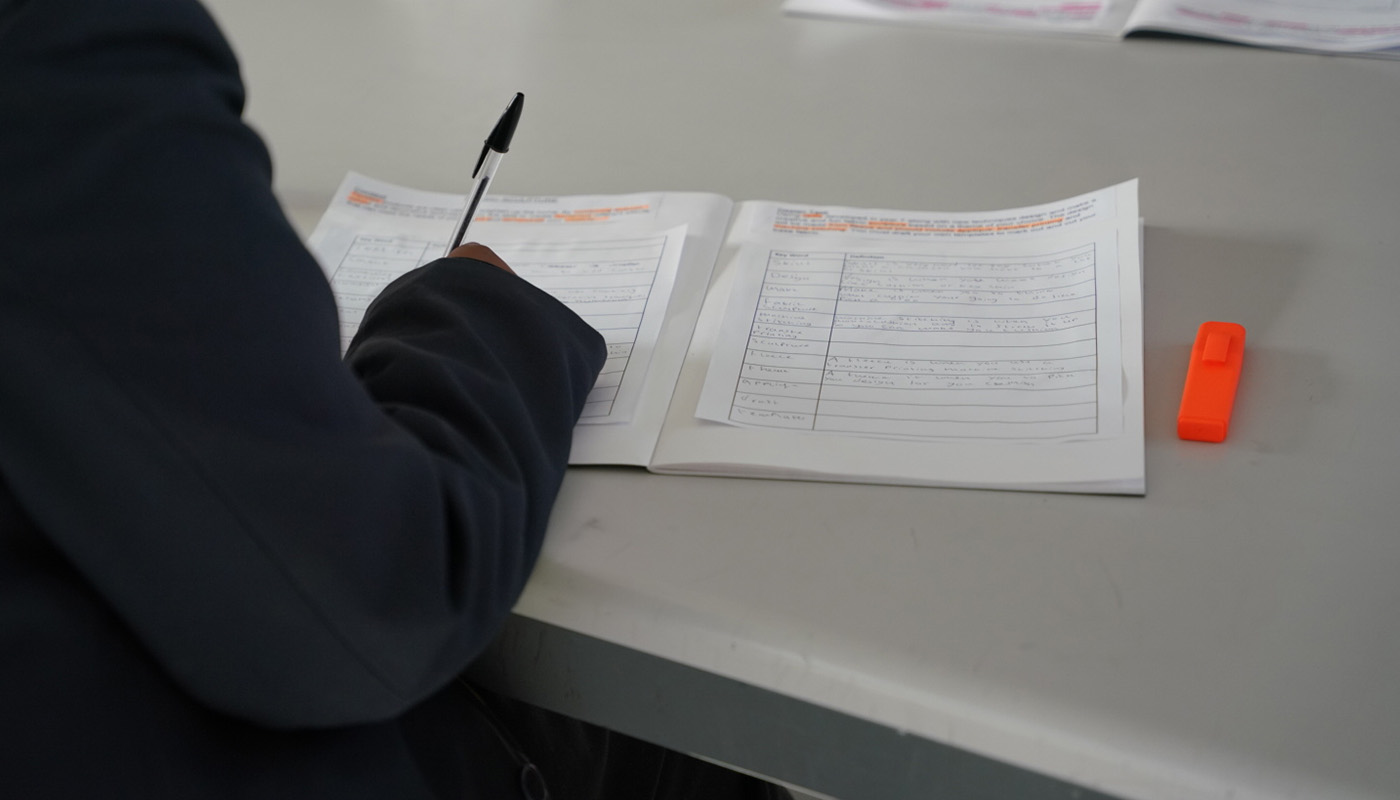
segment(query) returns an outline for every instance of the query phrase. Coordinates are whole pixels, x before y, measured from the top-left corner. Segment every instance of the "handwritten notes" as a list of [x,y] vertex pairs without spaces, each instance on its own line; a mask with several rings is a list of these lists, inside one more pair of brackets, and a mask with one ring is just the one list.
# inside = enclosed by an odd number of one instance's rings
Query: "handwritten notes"
[[1122,432],[1122,397],[1108,377],[1117,375],[1121,365],[1117,244],[1110,238],[1117,203],[1112,192],[1097,192],[1042,206],[987,213],[936,213],[750,203],[742,207],[733,287],[696,413],[701,419],[754,428],[881,438],[1024,442],[1090,438]]
[[860,252],[771,251],[726,421],[760,426],[908,437],[1003,438],[1030,439],[1095,434],[1097,426],[1097,361],[1094,249],[1087,246],[1023,259],[952,258]]

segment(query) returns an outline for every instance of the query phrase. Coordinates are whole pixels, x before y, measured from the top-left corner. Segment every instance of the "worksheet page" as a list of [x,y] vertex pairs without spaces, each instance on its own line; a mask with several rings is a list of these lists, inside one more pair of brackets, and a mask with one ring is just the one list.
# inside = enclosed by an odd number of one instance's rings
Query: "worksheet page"
[[[478,209],[467,238],[488,245],[522,277],[564,302],[605,337],[609,359],[590,394],[576,433],[570,463],[646,464],[655,444],[732,205],[727,198],[705,193],[655,192],[623,195],[546,197],[487,195]],[[331,282],[340,314],[342,347],[348,346],[372,300],[395,278],[442,255],[466,200],[464,196],[411,189],[350,172],[346,177],[307,243]]]
[[[639,195],[622,197],[517,198],[489,197],[482,202],[470,231],[471,239],[489,245],[518,275],[553,295],[605,336],[608,360],[586,403],[581,424],[629,422],[635,412],[670,295],[685,234],[684,226],[650,233],[599,226],[603,222],[646,220],[654,215],[657,197]],[[312,236],[313,248],[327,273],[341,313],[342,347],[347,347],[371,301],[395,278],[443,255],[462,202],[457,196],[409,190],[356,176],[336,195],[340,199]]]
[[711,295],[727,297],[702,315],[653,466],[656,470],[841,478],[848,474],[901,475],[899,482],[1015,487],[1097,486],[1107,491],[1138,491],[1142,484],[1141,269],[1135,181],[1100,191],[1040,206],[985,213],[936,213],[756,202],[741,202]]
[[1162,30],[1281,48],[1302,48],[1322,51],[1351,53],[1371,51],[1374,56],[1397,57],[1394,48],[1400,47],[1400,0],[1141,0],[1128,22],[1129,29]]
[[1026,31],[1056,31],[1118,37],[1123,19],[1131,8],[1132,0],[1009,0],[1002,2],[987,0],[786,0],[782,7],[785,13],[911,24],[929,24],[956,27],[1016,29]]
[[985,2],[981,0],[785,0],[782,7],[785,13],[859,20],[1028,32],[1048,32],[1118,38],[1135,31],[1176,33],[1275,48],[1390,58],[1400,57],[1400,0],[1092,0],[1063,2],[1024,0]]
[[[604,335],[607,346],[607,362],[585,405],[580,423],[623,422],[631,419],[658,335],[684,235],[684,227],[653,235],[555,242],[521,241],[496,237],[493,249],[517,274],[558,298]],[[393,279],[442,255],[443,241],[404,235],[357,234],[347,240],[347,247],[338,254],[329,254],[330,280],[341,311],[342,346],[347,348],[370,302]]]
[[1115,381],[1100,381],[1100,375],[1116,376],[1121,368],[1116,249],[1107,239],[1113,228],[1094,224],[1101,207],[1090,199],[980,218],[929,217],[900,212],[753,204],[739,224],[753,232],[738,254],[736,282],[696,414],[702,418],[738,425],[881,437],[1031,440],[1116,434],[1121,430],[1122,398]]

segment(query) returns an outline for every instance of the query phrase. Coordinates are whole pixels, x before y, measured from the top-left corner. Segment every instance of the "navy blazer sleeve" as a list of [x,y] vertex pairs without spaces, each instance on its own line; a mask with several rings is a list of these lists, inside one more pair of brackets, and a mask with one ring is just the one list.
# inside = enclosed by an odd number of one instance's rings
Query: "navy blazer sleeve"
[[346,358],[340,358],[336,309],[322,272],[288,225],[270,189],[270,163],[261,141],[240,120],[243,95],[234,57],[203,8],[181,0],[38,0],[7,5],[0,14],[0,367],[0,473],[24,509],[169,676],[204,705],[260,723],[288,727],[341,725],[393,717],[450,680],[487,642],[513,604],[534,562],[567,459],[571,430],[604,358],[602,339],[567,308],[515,276],[471,259],[441,259],[397,281],[372,305]]

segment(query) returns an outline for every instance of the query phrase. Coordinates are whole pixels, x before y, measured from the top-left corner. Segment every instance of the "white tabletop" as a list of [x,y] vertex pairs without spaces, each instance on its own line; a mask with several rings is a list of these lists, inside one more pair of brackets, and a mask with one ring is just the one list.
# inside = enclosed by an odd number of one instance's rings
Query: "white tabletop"
[[[1121,498],[654,476],[622,467],[570,470],[542,561],[518,609],[519,615],[927,740],[1126,799],[1400,798],[1400,320],[1400,63],[1288,53],[1184,40],[1103,41],[955,32],[782,17],[775,1],[366,0],[357,3],[220,0],[213,4],[244,63],[252,121],[271,143],[281,197],[306,232],[348,170],[419,188],[461,192],[486,130],[516,90],[527,94],[525,117],[493,191],[536,195],[696,189],[735,197],[922,210],[983,210],[1043,203],[1139,177],[1145,229],[1147,497]],[[1217,446],[1176,440],[1175,415],[1195,327],[1214,318],[1248,328],[1245,370],[1229,440]]]

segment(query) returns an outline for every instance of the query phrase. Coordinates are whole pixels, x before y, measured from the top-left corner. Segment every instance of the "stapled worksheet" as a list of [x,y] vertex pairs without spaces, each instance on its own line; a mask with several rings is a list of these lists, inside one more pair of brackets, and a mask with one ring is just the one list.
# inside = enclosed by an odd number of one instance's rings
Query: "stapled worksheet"
[[[610,355],[575,432],[571,464],[634,464],[656,472],[988,488],[1140,494],[1145,491],[1142,392],[1141,254],[1136,181],[1063,200],[991,212],[925,212],[731,200],[719,195],[678,191],[599,196],[486,197],[472,223],[472,238],[492,247],[521,276],[565,302],[606,337]],[[440,255],[465,198],[409,189],[351,173],[309,241],[337,296],[344,342],[349,343],[369,302],[394,278]]]
[[651,465],[655,471],[812,476],[827,479],[1138,493],[1143,491],[1141,263],[1136,181],[1107,189],[1040,206],[983,213],[938,213],[846,208],[749,201],[740,204],[711,296],[698,323],[670,416]]
[[[714,194],[653,192],[624,195],[548,197],[488,196],[472,221],[471,238],[491,247],[517,274],[554,295],[602,333],[609,349],[606,365],[587,402],[573,445],[572,463],[645,463],[652,452],[729,213],[731,202]],[[416,190],[350,172],[307,242],[331,283],[340,314],[342,348],[348,346],[370,301],[395,278],[442,255],[465,199],[460,195]]]
[[783,11],[792,14],[894,23],[1087,36],[1118,39],[1135,32],[1174,33],[1273,48],[1345,55],[1400,58],[1400,3],[1395,0],[1087,0],[1071,2],[1040,2],[1030,0],[784,0]]

